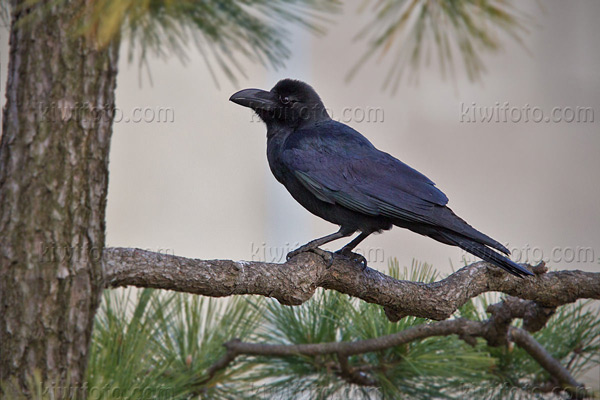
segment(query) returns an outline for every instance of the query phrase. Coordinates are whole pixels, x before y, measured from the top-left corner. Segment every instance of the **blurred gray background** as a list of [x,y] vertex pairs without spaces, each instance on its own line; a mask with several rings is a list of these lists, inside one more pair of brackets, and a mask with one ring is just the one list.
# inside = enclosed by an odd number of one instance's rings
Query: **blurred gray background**
[[[338,228],[304,211],[272,177],[266,162],[266,129],[250,111],[227,101],[232,92],[248,87],[271,88],[279,79],[290,77],[307,81],[317,90],[334,118],[341,119],[364,134],[376,145],[429,176],[449,196],[452,209],[477,228],[509,246],[517,262],[547,260],[551,268],[600,270],[600,187],[598,183],[600,139],[600,2],[594,0],[570,2],[518,2],[521,10],[534,18],[521,45],[507,38],[501,51],[483,56],[487,69],[481,84],[468,81],[459,64],[455,78],[442,79],[436,65],[420,69],[419,83],[404,82],[395,95],[381,88],[391,57],[369,63],[350,81],[345,78],[367,47],[351,38],[372,18],[366,10],[359,14],[360,1],[345,2],[343,14],[335,16],[327,34],[318,38],[299,28],[292,28],[293,55],[285,69],[274,71],[249,63],[239,83],[233,84],[217,72],[218,87],[199,52],[190,45],[188,60],[150,58],[146,69],[127,61],[127,46],[123,46],[117,90],[118,117],[112,143],[107,227],[109,245],[138,247],[193,257],[280,261],[290,249]],[[474,259],[461,251],[397,228],[380,235],[373,235],[360,246],[374,268],[384,269],[393,256],[403,265],[410,265],[413,259],[430,263],[446,273]],[[512,122],[510,112],[506,122],[469,121],[473,107],[494,107],[508,102],[510,108],[538,107],[548,117],[554,108],[590,108],[594,121],[552,122]],[[3,102],[8,46],[7,28],[2,28],[0,59]],[[344,245],[344,241],[332,243],[333,250]]]
[[[468,222],[513,249],[513,259],[534,262],[547,257],[551,268],[600,270],[600,49],[600,1],[568,2],[520,3],[536,22],[524,37],[525,48],[507,39],[501,52],[484,58],[488,70],[482,83],[472,83],[460,72],[455,79],[442,79],[436,65],[421,70],[418,85],[405,82],[394,96],[381,88],[388,64],[369,63],[351,82],[344,79],[366,47],[352,40],[358,26],[363,26],[368,16],[356,12],[360,2],[348,2],[325,37],[316,37],[300,29],[294,30],[294,53],[285,70],[273,71],[251,64],[237,86],[220,76],[218,89],[198,52],[191,48],[189,62],[150,60],[151,83],[146,72],[127,62],[123,53],[117,91],[117,105],[123,112],[123,121],[115,124],[111,155],[108,213],[108,245],[149,248],[192,257],[279,261],[289,248],[338,229],[303,210],[271,175],[266,160],[266,129],[250,111],[227,101],[232,92],[248,87],[270,88],[281,78],[291,77],[307,81],[318,91],[334,118],[340,118],[369,138],[374,144],[429,176],[450,197],[450,207]],[[360,246],[374,268],[385,268],[390,257],[397,257],[401,265],[410,265],[413,259],[430,263],[445,273],[462,265],[466,253],[397,228],[371,237]],[[595,122],[511,122],[466,122],[464,106],[494,107],[507,101],[511,107],[540,107],[547,116],[554,107],[592,107]],[[136,107],[148,110],[148,122],[124,122]],[[151,121],[163,109],[171,110],[173,118],[165,122]],[[370,108],[378,114],[361,118]],[[336,249],[344,245],[342,241],[331,244]]]
[[[351,39],[369,16],[357,13],[361,1],[348,1],[326,35],[318,38],[300,29],[293,29],[293,55],[284,70],[274,71],[248,64],[245,77],[235,85],[219,75],[217,88],[201,55],[190,46],[188,62],[149,58],[149,71],[128,62],[124,45],[118,79],[117,104],[123,115],[115,124],[111,154],[107,225],[109,246],[138,247],[190,257],[282,261],[289,249],[338,229],[303,210],[273,178],[266,162],[266,129],[250,111],[227,101],[232,92],[248,87],[271,88],[279,79],[290,77],[308,81],[318,92],[333,115],[366,135],[374,144],[429,176],[450,198],[449,207],[479,229],[513,249],[513,260],[535,262],[544,257],[552,268],[600,271],[600,48],[600,1],[594,0],[567,2],[556,0],[542,2],[519,2],[519,8],[535,17],[522,46],[508,39],[500,53],[484,56],[487,70],[482,83],[471,83],[458,69],[456,78],[441,79],[437,66],[421,69],[418,85],[405,82],[394,96],[381,88],[389,61],[371,62],[348,83],[345,76],[367,48]],[[360,246],[373,268],[385,269],[390,258],[396,257],[403,267],[415,260],[430,263],[445,274],[474,259],[461,251],[397,228],[380,235],[373,235]],[[492,107],[508,102],[510,107],[539,107],[547,117],[554,107],[590,107],[595,121],[551,122],[500,122],[466,122],[464,107]],[[2,28],[0,48],[1,95],[4,102],[6,64],[8,59],[6,28]],[[375,118],[361,117],[361,110],[378,110]],[[342,240],[331,245],[334,250],[345,244]]]

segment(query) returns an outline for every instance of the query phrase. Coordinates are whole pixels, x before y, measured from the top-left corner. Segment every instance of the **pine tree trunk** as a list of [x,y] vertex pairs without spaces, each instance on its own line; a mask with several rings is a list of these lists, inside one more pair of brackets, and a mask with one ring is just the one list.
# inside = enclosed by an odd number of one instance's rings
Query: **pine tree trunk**
[[23,392],[34,373],[39,374],[47,388],[62,397],[73,396],[73,388],[80,388],[84,380],[93,321],[102,289],[101,257],[105,240],[105,212],[108,177],[108,157],[113,118],[115,82],[117,72],[118,40],[100,48],[92,45],[92,40],[67,34],[79,17],[80,3],[75,1],[29,2],[34,5],[27,8],[13,2],[10,41],[10,53],[0,153],[0,380],[6,395],[9,386]]

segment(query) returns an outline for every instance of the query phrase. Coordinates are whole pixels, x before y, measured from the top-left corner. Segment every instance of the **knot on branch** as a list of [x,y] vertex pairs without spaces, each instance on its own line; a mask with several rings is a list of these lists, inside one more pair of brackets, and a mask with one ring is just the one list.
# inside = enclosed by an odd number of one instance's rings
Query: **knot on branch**
[[339,374],[341,378],[345,380],[346,382],[363,386],[377,386],[377,381],[362,371],[358,368],[350,366],[348,359],[348,355],[342,352],[338,352],[337,357],[339,362],[340,370]]
[[540,263],[535,266],[531,267],[532,272],[536,275],[541,275],[547,273],[549,270],[546,265],[544,261],[540,261]]
[[513,320],[517,318],[523,319],[524,329],[530,332],[535,332],[543,328],[549,319],[555,312],[556,307],[545,307],[533,301],[520,299],[513,296],[507,296],[503,301],[488,306],[486,311],[492,315],[487,323],[487,332],[485,336],[489,344],[493,346],[504,345],[508,344],[508,330]]
[[384,311],[387,318],[392,322],[397,322],[401,320],[403,318],[407,316],[408,315],[404,313],[399,309],[395,308],[391,306],[384,306]]

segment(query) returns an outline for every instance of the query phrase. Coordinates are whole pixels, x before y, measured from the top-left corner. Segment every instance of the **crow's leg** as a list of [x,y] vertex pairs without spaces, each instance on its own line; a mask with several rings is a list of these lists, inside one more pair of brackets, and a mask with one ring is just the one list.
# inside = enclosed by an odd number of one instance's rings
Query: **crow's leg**
[[359,235],[341,249],[336,252],[337,253],[342,254],[346,254],[350,252],[359,244],[369,236],[372,232],[361,232]]
[[349,243],[343,247],[339,250],[334,253],[339,254],[349,258],[354,261],[360,262],[364,270],[367,266],[367,261],[365,257],[357,253],[351,252],[355,247],[369,236],[373,232],[362,232]]
[[327,235],[323,237],[315,239],[300,247],[292,251],[287,254],[287,260],[288,260],[301,253],[307,251],[311,251],[323,257],[326,262],[330,265],[333,261],[333,257],[329,252],[319,249],[318,247],[325,244],[338,239],[349,236],[354,232],[345,228],[340,228],[340,230],[332,234]]

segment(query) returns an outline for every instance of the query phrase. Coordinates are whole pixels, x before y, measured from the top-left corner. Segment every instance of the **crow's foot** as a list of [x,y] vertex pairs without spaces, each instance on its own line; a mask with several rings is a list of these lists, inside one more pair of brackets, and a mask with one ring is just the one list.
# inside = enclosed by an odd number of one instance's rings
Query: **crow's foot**
[[363,269],[361,270],[365,270],[367,266],[367,262],[366,258],[362,255],[351,251],[344,248],[341,249],[335,252],[335,254],[343,257],[355,263],[359,263]]
[[312,252],[322,257],[326,264],[326,267],[329,268],[333,263],[333,255],[331,252],[323,250],[317,247],[308,247],[302,246],[292,251],[287,254],[286,258],[288,261],[292,258],[302,253],[307,252]]

